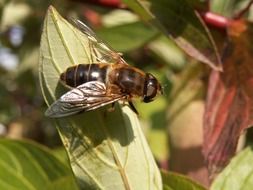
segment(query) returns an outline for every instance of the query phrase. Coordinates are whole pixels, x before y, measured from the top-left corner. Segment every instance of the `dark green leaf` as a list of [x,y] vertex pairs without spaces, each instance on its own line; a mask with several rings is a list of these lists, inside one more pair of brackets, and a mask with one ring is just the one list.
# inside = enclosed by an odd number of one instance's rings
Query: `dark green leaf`
[[[213,68],[217,70],[221,70],[221,64],[219,56],[216,47],[210,34],[197,12],[192,9],[185,0],[173,1],[175,0],[155,0],[145,1],[125,0],[124,2],[137,13],[141,15],[145,9],[149,17],[145,16],[145,19],[150,21],[158,26],[167,36],[171,38],[188,54],[198,60],[208,64]],[[131,7],[132,4],[137,4],[138,6]]]
[[78,190],[78,187],[77,187],[75,178],[72,176],[67,176],[64,178],[60,178],[62,179],[57,180],[50,184],[47,188],[47,190]]
[[66,151],[64,147],[59,147],[61,148],[57,148],[52,151],[53,155],[56,157],[65,164],[68,165],[69,168],[69,162],[68,157]]
[[197,9],[202,11],[206,10],[207,12],[209,8],[209,1],[207,0],[186,0],[189,5],[190,5],[195,9]]

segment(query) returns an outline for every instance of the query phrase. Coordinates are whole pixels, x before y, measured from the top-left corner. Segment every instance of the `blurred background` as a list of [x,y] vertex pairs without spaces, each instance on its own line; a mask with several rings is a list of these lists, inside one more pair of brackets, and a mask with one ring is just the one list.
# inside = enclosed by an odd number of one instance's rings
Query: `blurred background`
[[55,0],[51,1],[45,0],[0,0],[0,136],[18,139],[31,139],[52,148],[58,148],[62,146],[55,127],[49,118],[44,117],[46,106],[41,93],[38,77],[38,68],[40,37],[43,24],[43,20],[49,5],[53,5],[65,18],[78,18],[95,30],[99,36],[117,51],[124,53],[124,59],[130,64],[154,74],[161,82],[165,93],[155,101],[149,104],[144,104],[139,101],[135,102],[145,134],[159,166],[164,169],[168,169],[189,175],[198,180],[205,179],[206,171],[203,166],[203,159],[201,155],[202,133],[202,117],[204,109],[204,99],[208,73],[208,68],[189,58],[171,41],[149,25],[143,22],[129,10],[96,5],[79,0]]

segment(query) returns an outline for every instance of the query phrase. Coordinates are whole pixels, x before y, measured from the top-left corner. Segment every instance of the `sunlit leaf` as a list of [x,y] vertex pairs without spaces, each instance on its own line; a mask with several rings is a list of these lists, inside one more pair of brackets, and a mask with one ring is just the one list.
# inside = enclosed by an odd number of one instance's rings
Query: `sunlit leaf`
[[169,189],[178,190],[206,190],[206,188],[205,188],[199,184],[195,182],[187,177],[176,173],[170,172],[168,172],[162,171],[162,176],[164,188],[165,189],[171,190]]
[[220,73],[213,71],[210,77],[204,123],[204,142],[203,151],[206,159],[207,159],[210,172],[213,174],[223,168],[234,154],[236,150],[237,144],[239,137],[244,130],[253,125],[253,70],[252,42],[253,28],[252,24],[240,20],[231,22],[228,32],[231,40],[224,54],[224,72]]
[[252,147],[248,147],[239,154],[234,158],[232,159],[230,164],[220,173],[214,181],[211,186],[211,190],[215,190],[219,189],[226,190],[240,190],[238,189],[245,190],[251,190],[253,185],[253,164],[252,166],[253,160],[253,154]]
[[[161,189],[161,177],[141,129],[136,115],[126,106],[121,109],[117,104],[115,112],[108,112],[106,108],[81,114],[75,116],[55,120],[64,145],[67,151],[71,164],[72,169],[82,189],[146,189]],[[46,16],[41,40],[40,63],[40,81],[44,98],[48,105],[50,104],[63,93],[63,88],[59,82],[59,76],[67,67],[82,63],[91,63],[90,59],[91,53],[87,37],[61,17],[53,7],[50,7]]]
[[[74,177],[70,169],[62,163],[55,157],[44,147],[39,146],[30,142],[18,141],[11,140],[5,139],[1,139],[0,142],[0,189],[10,189],[29,190],[36,189],[38,190],[49,189],[57,183],[59,187],[63,187],[63,183],[65,185],[64,189],[68,190],[78,190],[76,183],[75,185]],[[66,182],[68,184],[66,187]]]
[[[127,5],[146,20],[151,22],[160,28],[166,35],[174,40],[179,47],[183,49],[186,53],[196,59],[209,65],[213,68],[217,70],[221,70],[221,64],[219,56],[216,47],[210,34],[197,12],[192,9],[185,0],[176,1],[172,0],[154,0],[146,1],[130,0],[123,0]],[[146,11],[145,15],[142,13]]]
[[131,11],[126,9],[114,9],[116,10],[111,10],[111,11],[102,16],[102,20],[103,26],[108,27],[118,26],[126,24],[134,23],[139,21],[139,17]]

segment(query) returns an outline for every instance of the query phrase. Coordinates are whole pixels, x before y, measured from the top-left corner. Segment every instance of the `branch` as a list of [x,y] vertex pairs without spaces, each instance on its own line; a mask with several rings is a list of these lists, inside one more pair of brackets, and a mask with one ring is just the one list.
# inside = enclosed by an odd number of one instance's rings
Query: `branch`
[[126,8],[126,5],[121,2],[121,0],[70,0],[72,1],[84,3],[94,4],[106,7],[113,8],[118,8],[122,9]]
[[234,16],[234,19],[239,19],[245,14],[249,11],[250,8],[253,3],[253,0],[251,0],[248,4],[247,6]]

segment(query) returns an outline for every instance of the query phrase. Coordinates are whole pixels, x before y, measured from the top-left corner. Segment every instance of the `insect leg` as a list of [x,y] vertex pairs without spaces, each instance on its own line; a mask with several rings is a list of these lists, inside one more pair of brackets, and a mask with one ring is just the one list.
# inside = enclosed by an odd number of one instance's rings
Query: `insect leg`
[[133,101],[128,101],[130,107],[132,111],[136,113],[138,116],[139,114],[136,108],[135,108],[133,103],[131,102]]

